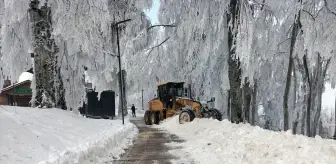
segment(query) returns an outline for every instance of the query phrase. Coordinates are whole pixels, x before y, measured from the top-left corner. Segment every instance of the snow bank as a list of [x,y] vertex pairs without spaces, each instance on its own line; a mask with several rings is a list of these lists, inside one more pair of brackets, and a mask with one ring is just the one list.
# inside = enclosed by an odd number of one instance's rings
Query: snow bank
[[232,124],[226,120],[220,122],[212,119],[196,119],[190,123],[179,125],[177,116],[169,119],[157,127],[165,129],[174,134],[175,134],[187,141],[181,144],[185,153],[171,151],[175,155],[180,156],[191,155],[197,162],[202,163],[220,164],[223,163],[229,164],[246,163],[266,164],[273,163],[326,163],[335,163],[336,157],[336,142],[332,140],[325,140],[319,137],[313,138],[297,135],[293,135],[289,132],[277,132],[269,131],[256,127],[245,124]]
[[13,164],[17,163],[34,164],[38,163],[42,164],[49,163],[99,163],[99,161],[108,158],[111,160],[120,158],[118,156],[125,152],[123,149],[130,145],[133,137],[135,137],[138,131],[134,125],[125,121],[124,127],[119,120],[88,119],[70,112],[57,109],[43,109],[18,107],[0,106],[0,163],[9,163]]

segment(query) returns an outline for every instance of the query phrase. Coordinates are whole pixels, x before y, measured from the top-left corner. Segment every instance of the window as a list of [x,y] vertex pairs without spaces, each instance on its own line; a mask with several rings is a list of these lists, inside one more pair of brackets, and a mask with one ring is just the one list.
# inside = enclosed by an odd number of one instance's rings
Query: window
[[183,92],[182,88],[177,88],[177,96],[181,97],[183,93]]

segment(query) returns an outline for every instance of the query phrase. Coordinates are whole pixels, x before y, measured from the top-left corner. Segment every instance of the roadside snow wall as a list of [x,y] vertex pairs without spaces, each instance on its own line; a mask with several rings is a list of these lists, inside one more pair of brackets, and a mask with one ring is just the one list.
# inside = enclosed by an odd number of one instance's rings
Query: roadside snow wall
[[[191,155],[197,162],[202,163],[220,164],[224,163],[226,164],[247,163],[251,164],[288,163],[316,163],[331,164],[335,163],[336,158],[335,154],[336,150],[336,142],[333,140],[323,139],[320,137],[310,138],[300,135],[292,135],[290,131],[286,132],[276,132],[263,129],[259,127],[254,127],[247,124],[233,124],[226,120],[220,121],[212,119],[196,119],[192,122],[184,124],[179,124],[177,116],[166,120],[161,124],[156,127],[161,128],[186,140],[186,142],[179,146],[184,148],[181,150],[171,152],[175,155],[182,156]],[[177,146],[174,143],[170,146]]]
[[137,128],[126,120],[123,126],[120,120],[114,120],[88,119],[74,113],[57,109],[43,109],[16,107],[0,106],[0,163],[5,163],[18,164],[22,163],[29,164],[55,164],[78,163],[82,164],[95,163],[104,163],[104,161],[110,161],[114,159],[118,159],[120,155],[124,153],[124,149],[131,145],[131,142],[138,132]]

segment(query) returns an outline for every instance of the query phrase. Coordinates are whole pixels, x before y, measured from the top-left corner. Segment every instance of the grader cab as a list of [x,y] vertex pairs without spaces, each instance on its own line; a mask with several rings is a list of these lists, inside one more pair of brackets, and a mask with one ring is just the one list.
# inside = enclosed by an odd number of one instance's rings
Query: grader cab
[[153,99],[148,102],[149,109],[145,113],[144,117],[146,125],[159,124],[160,121],[172,116],[179,115],[179,119],[180,123],[189,122],[194,120],[194,118],[213,118],[218,120],[222,120],[222,116],[219,110],[213,108],[214,98],[207,102],[202,104],[201,102],[194,100],[191,96],[191,87],[187,88],[184,87],[184,82],[170,82],[157,85],[157,97]]

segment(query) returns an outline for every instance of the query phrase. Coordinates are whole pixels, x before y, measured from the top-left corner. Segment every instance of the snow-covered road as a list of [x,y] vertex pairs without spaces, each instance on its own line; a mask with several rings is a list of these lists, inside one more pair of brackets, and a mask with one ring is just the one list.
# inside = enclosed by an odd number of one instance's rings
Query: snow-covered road
[[[159,130],[150,126],[145,125],[144,118],[140,116],[130,121],[135,124],[139,130],[139,134],[135,140],[133,145],[128,149],[124,155],[122,155],[120,160],[113,161],[112,163],[119,164],[192,164],[194,163],[192,159],[187,157],[179,158],[169,153],[169,150],[180,151],[182,147],[177,144],[183,142],[185,142],[179,138],[175,135],[171,135],[164,130]],[[176,143],[177,146],[173,147],[166,146],[167,143]]]
[[293,135],[289,132],[278,132],[268,131],[257,127],[253,127],[247,124],[232,124],[226,120],[220,122],[212,119],[195,119],[192,123],[187,123],[182,125],[178,123],[178,117],[174,117],[168,119],[156,127],[167,130],[171,133],[175,134],[183,139],[188,140],[184,143],[182,143],[183,151],[171,151],[174,155],[183,156],[189,155],[202,164],[240,164],[244,163],[253,164],[251,163],[260,164],[304,164],[302,163],[334,164],[336,160],[336,141],[323,139],[319,137],[311,138],[299,135]]
[[85,164],[92,163],[96,164],[109,159],[118,159],[121,154],[125,152],[124,149],[131,145],[131,140],[135,137],[138,132],[137,128],[127,120],[123,126],[120,120],[88,119],[73,113],[69,111],[65,111],[58,109],[42,109],[4,106],[0,106],[0,163],[20,164],[68,163],[76,163]]

